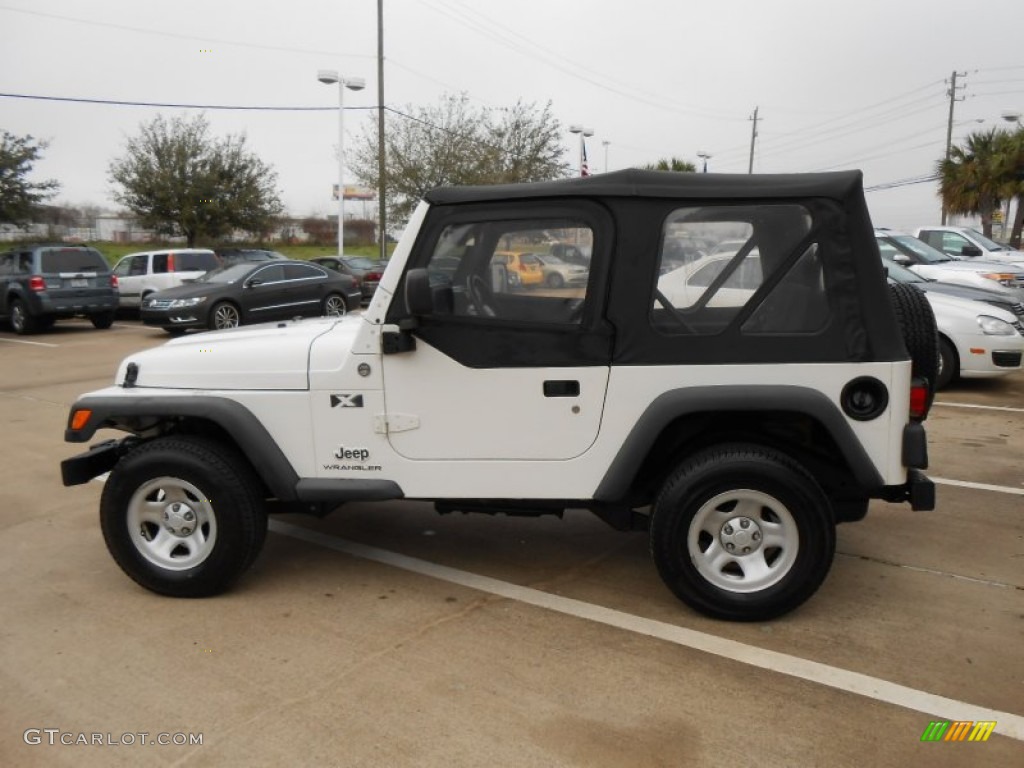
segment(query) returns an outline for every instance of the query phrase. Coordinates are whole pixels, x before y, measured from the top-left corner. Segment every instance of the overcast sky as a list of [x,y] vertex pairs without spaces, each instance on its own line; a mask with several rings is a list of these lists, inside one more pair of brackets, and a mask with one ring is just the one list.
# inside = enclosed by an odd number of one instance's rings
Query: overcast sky
[[[928,175],[944,152],[948,111],[947,82],[954,69],[967,75],[955,115],[954,143],[972,130],[1007,125],[1003,112],[1024,112],[1024,1],[990,0],[982,5],[935,0],[723,0],[718,2],[590,0],[385,0],[385,104],[394,107],[435,104],[442,95],[464,93],[479,107],[549,102],[566,131],[566,159],[576,168],[578,145],[567,129],[574,122],[595,130],[587,148],[593,172],[640,165],[673,155],[698,163],[697,152],[710,153],[710,172],[747,172],[753,108],[760,107],[754,172],[796,172],[861,168],[869,188]],[[337,87],[319,84],[316,70],[326,67],[367,81],[366,91],[346,93],[346,108],[376,106],[376,0],[291,0],[282,4],[234,0],[0,0],[0,94],[174,104],[279,107],[334,107],[323,111],[205,111],[216,134],[245,132],[249,146],[278,171],[281,196],[289,212],[300,216],[331,211],[330,186],[336,179]],[[78,103],[4,96],[0,98],[0,128],[51,142],[35,176],[61,181],[60,203],[112,205],[106,167],[141,123],[159,114],[194,114],[193,110]],[[939,212],[935,183],[919,183],[867,194],[875,224],[902,228],[938,222]],[[369,113],[346,109],[346,134],[359,134]]]

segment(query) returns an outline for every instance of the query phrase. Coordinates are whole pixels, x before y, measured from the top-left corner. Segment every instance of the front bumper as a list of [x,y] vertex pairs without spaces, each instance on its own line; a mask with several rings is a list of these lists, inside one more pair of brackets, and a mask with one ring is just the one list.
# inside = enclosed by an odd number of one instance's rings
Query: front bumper
[[157,309],[142,307],[140,311],[140,318],[145,325],[166,328],[206,328],[207,324],[205,314],[206,308],[204,304],[199,306],[177,309]]
[[61,465],[61,473],[63,485],[68,486],[83,484],[98,476],[110,471],[135,442],[132,438],[112,439],[93,444],[88,451],[62,460]]

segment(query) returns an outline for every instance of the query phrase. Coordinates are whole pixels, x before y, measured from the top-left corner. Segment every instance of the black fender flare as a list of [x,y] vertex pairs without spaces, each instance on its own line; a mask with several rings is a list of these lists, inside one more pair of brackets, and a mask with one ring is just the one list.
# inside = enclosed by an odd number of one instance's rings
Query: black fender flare
[[884,481],[837,405],[828,397],[816,389],[789,385],[728,385],[685,388],[668,391],[655,398],[640,417],[623,443],[597,488],[593,497],[598,501],[613,502],[625,497],[645,458],[667,425],[679,417],[701,413],[730,412],[788,411],[805,414],[819,421],[830,433],[850,467],[857,482],[869,492],[875,492],[884,485]]
[[[240,450],[275,497],[283,501],[297,500],[298,473],[259,419],[243,405],[228,398],[190,395],[179,396],[149,395],[86,397],[75,402],[71,409],[65,434],[65,442],[81,443],[90,440],[98,429],[115,428],[130,431],[121,425],[124,421],[134,419],[155,419],[195,418],[216,424],[232,437]],[[73,423],[76,413],[84,410],[91,412],[87,419],[76,428]]]

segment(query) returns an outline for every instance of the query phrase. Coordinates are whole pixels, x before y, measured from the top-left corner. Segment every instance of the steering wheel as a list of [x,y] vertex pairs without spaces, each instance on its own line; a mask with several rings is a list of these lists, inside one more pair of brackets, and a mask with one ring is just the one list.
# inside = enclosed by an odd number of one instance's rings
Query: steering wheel
[[468,292],[471,304],[477,316],[490,317],[495,317],[496,313],[490,305],[489,302],[492,296],[492,291],[482,276],[478,274],[473,274],[468,281]]

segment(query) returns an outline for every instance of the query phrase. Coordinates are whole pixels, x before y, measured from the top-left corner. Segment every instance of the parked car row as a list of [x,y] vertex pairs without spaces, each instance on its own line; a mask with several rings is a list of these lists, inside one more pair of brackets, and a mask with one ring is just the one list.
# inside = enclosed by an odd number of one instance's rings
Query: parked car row
[[356,282],[350,277],[307,262],[283,259],[253,263],[243,261],[212,270],[183,285],[150,294],[142,303],[140,317],[145,324],[160,327],[172,335],[194,328],[222,330],[245,324],[319,315],[342,315],[360,306],[362,294]]
[[16,334],[30,333],[50,327],[58,318],[88,317],[96,328],[110,328],[119,309],[138,311],[143,322],[176,334],[190,328],[222,329],[242,324],[313,315],[340,315],[357,308],[372,295],[378,281],[365,281],[304,261],[294,261],[274,251],[258,249],[162,249],[129,254],[120,259],[112,269],[99,251],[87,246],[59,244],[22,245],[0,255],[0,320],[7,320]]
[[959,378],[997,377],[1020,370],[1024,349],[1024,269],[1011,262],[997,262],[980,259],[960,260],[934,248],[914,236],[878,228],[874,234],[890,282],[909,284],[924,292],[935,316],[939,337],[939,372],[936,384],[941,389]]
[[387,264],[387,261],[374,260],[363,257],[342,257],[319,257],[309,260],[320,265],[349,276],[353,278],[361,289],[364,303],[368,303],[375,293]]

